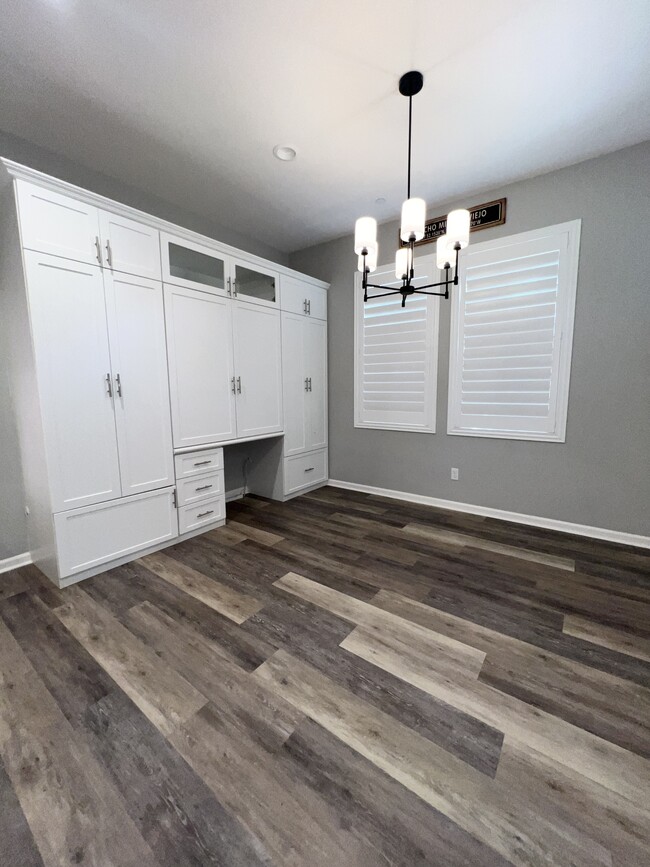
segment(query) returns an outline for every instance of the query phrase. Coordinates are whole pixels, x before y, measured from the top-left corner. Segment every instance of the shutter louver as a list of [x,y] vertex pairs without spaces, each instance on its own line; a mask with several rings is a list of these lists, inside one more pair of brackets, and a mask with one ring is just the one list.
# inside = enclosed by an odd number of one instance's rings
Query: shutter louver
[[[357,296],[356,311],[357,324],[356,407],[356,423],[361,426],[418,430],[433,430],[432,414],[435,410],[435,382],[431,382],[435,364],[434,354],[438,350],[433,337],[437,323],[437,299],[414,295],[408,298],[405,307],[401,307],[401,296],[370,297],[365,304]],[[379,284],[390,281],[390,272],[383,270],[372,275]]]
[[455,337],[450,370],[449,432],[542,439],[558,438],[558,397],[561,372],[569,373],[562,363],[562,345],[570,292],[567,288],[568,230],[558,231],[548,230],[469,248],[464,254],[454,320]]

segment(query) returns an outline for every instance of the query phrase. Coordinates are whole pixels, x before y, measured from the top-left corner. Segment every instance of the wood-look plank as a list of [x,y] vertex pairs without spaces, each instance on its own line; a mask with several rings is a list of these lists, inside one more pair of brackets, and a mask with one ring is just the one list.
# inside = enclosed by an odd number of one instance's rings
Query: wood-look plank
[[548,756],[556,758],[570,768],[628,798],[635,799],[643,798],[650,785],[650,763],[622,748],[480,681],[473,680],[459,673],[453,678],[440,673],[432,665],[428,670],[420,665],[410,667],[408,659],[403,656],[401,646],[392,644],[390,636],[371,633],[364,627],[358,627],[342,642],[341,647],[404,679],[438,699],[451,705],[504,732],[507,740],[510,736]]
[[153,651],[136,638],[114,617],[78,587],[72,587],[67,595],[69,601],[55,610],[56,615],[88,652],[104,669],[150,720],[163,732],[167,733],[206,703],[205,697],[182,677],[162,663]]
[[115,682],[65,627],[39,596],[21,594],[0,604],[0,614],[33,667],[58,704],[66,719],[72,722],[83,717],[88,707],[109,693],[115,686]]
[[273,863],[295,867],[330,867],[341,862],[368,867],[376,863],[373,852],[344,825],[337,823],[332,810],[318,794],[295,778],[271,755],[260,753],[238,728],[233,730],[217,706],[209,703],[170,736],[170,742],[204,780],[224,806],[239,817],[246,828],[259,839],[271,855]]
[[229,546],[234,546],[244,541],[247,537],[228,526],[223,526],[207,532],[205,536],[217,543]]
[[553,820],[569,817],[571,821],[612,852],[614,864],[629,867],[647,867],[650,850],[650,803],[634,803],[574,772],[549,757],[536,752],[526,745],[510,740],[505,743],[496,778],[517,798],[523,798],[537,805],[538,811]]
[[540,599],[562,610],[566,614],[584,616],[595,621],[614,628],[623,627],[650,639],[650,604],[633,599],[628,599],[597,589],[589,588],[580,583],[567,582],[561,585],[542,577],[537,583]]
[[536,812],[533,805],[513,801],[502,787],[451,755],[388,716],[367,705],[306,664],[279,650],[252,675],[271,685],[284,697],[330,732],[486,845],[494,849],[513,864],[529,866],[536,863],[586,865],[611,864],[611,856],[606,849],[588,838],[578,829],[564,823],[552,825]]
[[84,863],[96,867],[155,867],[156,863],[149,848],[126,812],[123,802],[89,751],[83,739],[78,738],[4,623],[0,620],[0,754],[43,861],[49,865]]
[[650,640],[646,638],[618,629],[614,629],[577,615],[565,615],[563,631],[567,634],[584,640],[636,658],[650,663]]
[[405,527],[403,532],[435,540],[443,543],[481,549],[542,564],[569,571],[575,571],[575,563],[572,559],[549,554],[542,552],[491,541],[487,539],[416,523],[409,523]]
[[21,807],[16,793],[0,759],[0,862],[12,867],[44,867],[44,863],[38,850],[28,823]]
[[248,867],[272,863],[263,845],[244,826],[233,813],[224,807],[201,778],[122,692],[115,691],[89,708],[80,736],[84,737],[120,793],[131,818],[150,847],[160,867],[176,867],[180,865]]
[[206,638],[189,627],[170,618],[151,603],[145,602],[129,610],[126,622],[131,630],[143,641],[153,648],[160,659],[184,677],[204,695],[212,701],[251,737],[259,739],[266,749],[275,749],[285,741],[303,719],[303,715],[280,698],[249,678],[244,671],[227,657],[217,643]]
[[170,617],[188,625],[209,639],[217,642],[230,658],[246,670],[253,670],[276,649],[243,631],[234,623],[159,577],[136,561],[124,566],[110,574],[110,580],[92,579],[84,584],[84,591],[99,604],[105,607],[118,619],[123,620],[130,608],[142,602],[155,600],[155,604]]
[[23,570],[15,569],[0,574],[0,601],[13,596],[19,593],[23,593],[29,589],[29,584]]
[[584,730],[646,758],[650,759],[650,690],[638,685],[540,650],[507,654],[501,651],[488,654],[479,676],[480,681],[564,720]]
[[288,758],[290,775],[303,781],[320,794],[336,811],[337,819],[361,839],[367,841],[377,852],[376,863],[413,867],[437,864],[453,867],[476,865],[507,867],[507,861],[422,800],[312,720],[306,719],[283,745],[282,756]]
[[173,557],[157,552],[140,559],[141,563],[164,580],[197,599],[234,622],[240,624],[262,607],[261,603],[253,597],[237,591],[183,564]]
[[418,732],[492,778],[496,771],[503,737],[501,732],[433,698],[407,683],[358,657],[341,650],[338,645],[353,627],[312,604],[285,595],[285,600],[268,605],[245,624],[245,628],[312,665],[339,685]]
[[270,547],[282,541],[283,537],[255,527],[235,521],[229,521],[226,526],[231,530],[234,531],[248,539],[252,539],[260,544],[265,545]]
[[423,665],[432,664],[438,670],[451,671],[458,670],[471,675],[477,676],[484,661],[485,654],[454,639],[440,634],[436,634],[413,623],[362,601],[354,599],[295,573],[289,573],[275,582],[275,586],[328,610],[339,617],[357,624],[362,624],[368,632],[384,635],[388,633],[410,658],[419,658]]
[[[650,753],[650,690],[600,671],[583,663],[571,660],[466,620],[398,595],[381,591],[372,602],[380,608],[413,621],[432,630],[455,638],[486,653],[486,658],[479,676],[480,680],[610,741],[647,757]],[[645,674],[650,684],[650,665]]]

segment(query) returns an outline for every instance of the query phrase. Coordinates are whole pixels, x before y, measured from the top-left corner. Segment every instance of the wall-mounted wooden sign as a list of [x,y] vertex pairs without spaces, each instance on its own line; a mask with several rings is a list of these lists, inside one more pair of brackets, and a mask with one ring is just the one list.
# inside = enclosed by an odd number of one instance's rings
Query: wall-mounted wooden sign
[[[506,220],[506,197],[469,208],[471,216],[470,231],[475,231],[503,224]],[[425,224],[425,235],[423,239],[416,242],[415,247],[435,241],[438,237],[446,232],[447,215],[427,220]],[[405,242],[400,240],[400,246],[406,246]]]

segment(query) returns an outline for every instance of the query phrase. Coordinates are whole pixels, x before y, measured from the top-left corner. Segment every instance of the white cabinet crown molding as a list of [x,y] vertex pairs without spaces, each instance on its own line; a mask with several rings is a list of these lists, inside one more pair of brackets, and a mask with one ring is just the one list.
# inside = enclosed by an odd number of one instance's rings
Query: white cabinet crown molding
[[209,237],[110,199],[3,157],[0,157],[0,161],[10,178],[27,181],[56,192],[73,197],[86,203],[120,216],[137,221],[189,241],[207,246],[225,255],[236,257],[254,265],[270,267],[282,275],[298,279],[328,290],[329,284],[279,264],[223,243]]

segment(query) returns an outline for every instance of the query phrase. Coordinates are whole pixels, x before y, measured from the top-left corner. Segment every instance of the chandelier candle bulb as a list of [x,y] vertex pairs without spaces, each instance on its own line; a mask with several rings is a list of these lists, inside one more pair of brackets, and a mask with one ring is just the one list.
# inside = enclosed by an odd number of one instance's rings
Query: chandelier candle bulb
[[356,220],[355,229],[355,253],[362,254],[363,250],[376,247],[377,243],[377,221],[371,217],[362,217]]
[[409,248],[401,248],[397,250],[395,260],[395,268],[396,278],[404,280],[408,278],[409,260]]
[[446,265],[451,265],[451,262],[454,255],[453,251],[453,247],[447,234],[439,236],[436,242],[436,263],[439,270],[444,270]]
[[446,234],[452,247],[458,241],[462,250],[469,245],[470,226],[470,214],[468,210],[464,209],[458,209],[449,212],[447,219]]
[[401,229],[401,240],[407,243],[412,240],[417,241],[421,240],[424,236],[425,232],[426,210],[426,204],[423,198],[409,198],[402,204]]
[[[365,257],[365,268],[371,273],[375,271],[377,267],[378,257],[378,246],[376,245],[373,247],[369,247],[367,255]],[[363,273],[364,269],[364,256],[359,254],[358,263],[358,270]]]

